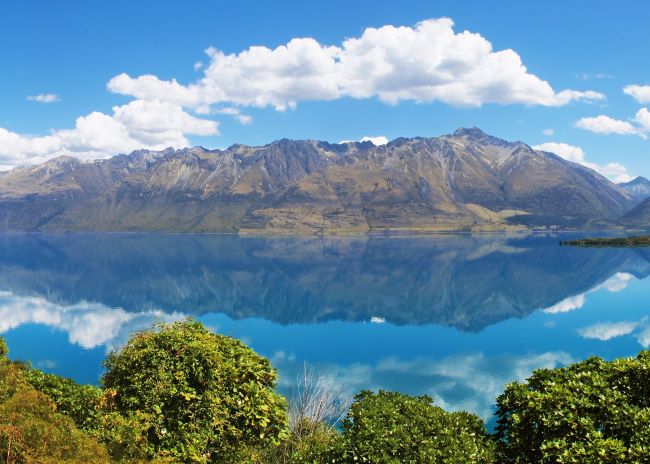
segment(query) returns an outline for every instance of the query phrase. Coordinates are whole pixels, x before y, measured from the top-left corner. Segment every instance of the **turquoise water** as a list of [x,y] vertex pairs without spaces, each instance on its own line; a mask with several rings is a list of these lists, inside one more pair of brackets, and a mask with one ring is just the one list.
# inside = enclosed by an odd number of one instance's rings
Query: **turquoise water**
[[633,355],[650,345],[650,249],[592,249],[559,247],[559,236],[478,236],[311,238],[245,238],[212,235],[117,234],[0,234],[0,334],[8,341],[12,358],[28,360],[40,369],[95,384],[102,372],[101,362],[107,352],[119,346],[134,332],[158,320],[173,320],[191,314],[216,331],[237,337],[271,360],[280,372],[280,390],[288,392],[307,362],[344,397],[365,389],[387,389],[432,396],[443,408],[470,410],[489,420],[496,397],[507,382],[525,379],[533,369],[558,366],[593,355],[609,358]]

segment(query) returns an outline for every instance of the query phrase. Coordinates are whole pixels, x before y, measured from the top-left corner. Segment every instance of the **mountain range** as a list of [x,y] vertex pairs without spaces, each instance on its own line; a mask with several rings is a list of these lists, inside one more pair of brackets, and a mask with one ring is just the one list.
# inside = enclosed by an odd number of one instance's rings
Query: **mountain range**
[[33,167],[20,167],[0,173],[0,230],[229,232],[250,233],[318,233],[471,231],[535,228],[599,229],[628,226],[650,226],[650,182],[640,178],[626,185],[616,185],[594,171],[550,153],[536,150],[521,142],[509,142],[472,128],[433,138],[399,138],[379,147],[370,142],[329,143],[320,141],[283,139],[263,146],[234,145],[224,150],[209,150],[199,147],[158,151],[141,150],[87,163],[65,155]]

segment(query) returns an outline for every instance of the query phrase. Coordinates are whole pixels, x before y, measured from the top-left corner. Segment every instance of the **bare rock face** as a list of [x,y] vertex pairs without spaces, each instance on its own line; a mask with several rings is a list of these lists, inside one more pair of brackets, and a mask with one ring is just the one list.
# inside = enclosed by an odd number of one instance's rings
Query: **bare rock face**
[[336,232],[489,230],[529,227],[561,227],[594,228],[612,225],[635,205],[631,195],[595,172],[550,153],[537,151],[522,142],[507,142],[474,128],[435,138],[400,138],[380,147],[369,142],[334,144],[310,140],[298,141],[283,139],[261,147],[234,145],[225,150],[207,150],[200,147],[156,152],[143,150],[88,163],[64,156],[34,167],[17,168],[0,176],[0,230],[102,230],[107,231],[136,230],[261,233],[325,233]]

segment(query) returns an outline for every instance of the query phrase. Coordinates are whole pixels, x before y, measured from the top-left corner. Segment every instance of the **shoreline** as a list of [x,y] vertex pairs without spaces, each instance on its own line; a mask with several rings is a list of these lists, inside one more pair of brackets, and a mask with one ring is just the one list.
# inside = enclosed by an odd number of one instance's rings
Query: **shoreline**
[[[262,237],[266,238],[279,237],[327,238],[348,237],[394,238],[401,237],[425,237],[458,235],[463,236],[514,236],[537,235],[584,234],[629,234],[648,231],[643,229],[622,229],[618,228],[606,229],[538,229],[519,228],[507,229],[441,229],[437,230],[412,228],[405,228],[401,229],[391,229],[360,231],[347,231],[335,230],[322,233],[307,230],[267,231],[262,230],[254,231],[249,229],[245,231],[224,232],[216,231],[185,231],[163,230],[17,230],[0,230],[0,235],[143,235],[230,236],[244,238]],[[609,240],[609,237],[594,237],[594,239],[604,238]],[[587,236],[585,240],[592,239]],[[627,238],[625,237],[611,237],[615,238]]]

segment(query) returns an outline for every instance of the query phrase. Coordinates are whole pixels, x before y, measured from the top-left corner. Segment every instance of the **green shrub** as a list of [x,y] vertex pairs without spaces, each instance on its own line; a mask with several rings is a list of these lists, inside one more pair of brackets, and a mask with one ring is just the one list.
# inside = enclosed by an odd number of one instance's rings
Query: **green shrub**
[[244,461],[254,463],[293,464],[316,463],[327,462],[330,451],[334,445],[338,435],[335,429],[324,423],[313,423],[311,424],[304,424],[300,427],[292,429],[286,439],[280,443],[261,450],[251,450],[249,459]]
[[0,362],[0,455],[6,464],[32,463],[47,464],[70,463],[110,463],[108,452],[86,433],[78,429],[71,418],[57,412],[55,406],[47,396],[33,388],[24,377],[23,369],[5,360]]
[[152,456],[168,456],[182,462],[225,462],[245,447],[264,447],[278,442],[287,435],[286,401],[275,392],[277,374],[270,363],[240,342],[229,337],[213,334],[196,321],[185,320],[171,324],[158,324],[151,330],[135,334],[121,350],[111,353],[105,362],[106,372],[102,379],[111,407],[125,418],[140,414],[141,425]]
[[80,429],[93,430],[97,427],[98,408],[102,394],[102,390],[95,386],[78,384],[72,380],[27,367],[24,371],[25,378],[35,389],[47,395],[57,406],[58,411],[71,417]]
[[[152,456],[156,456],[156,449],[148,440],[148,431],[151,426],[150,416],[140,412],[136,412],[125,415],[114,412],[105,412],[98,417],[95,433],[105,445],[113,459],[121,463],[129,463],[152,462]],[[159,456],[154,462],[174,462],[169,456],[167,461]]]
[[597,357],[560,369],[535,371],[526,383],[510,383],[497,401],[498,411],[497,439],[500,458],[503,463],[617,463],[650,463],[650,352],[646,351],[631,359],[623,359],[607,362]]
[[29,365],[8,361],[6,344],[0,337],[0,460],[9,463],[108,463],[111,456],[116,462],[169,464],[178,462],[260,464],[338,463],[499,464],[650,464],[650,351],[641,352],[636,358],[607,361],[594,357],[565,368],[535,371],[526,383],[510,383],[497,401],[497,434],[490,438],[478,416],[464,412],[449,413],[434,405],[429,396],[414,397],[392,392],[361,392],[346,414],[340,433],[328,425],[321,411],[337,411],[327,391],[305,388],[293,410],[290,432],[287,427],[286,401],[275,392],[276,374],[268,362],[237,340],[211,333],[198,322],[187,320],[169,324],[157,324],[153,329],[134,335],[123,349],[110,354],[105,363],[108,372],[102,377],[103,390],[32,369]]
[[474,415],[464,412],[449,413],[434,405],[431,398],[426,396],[412,397],[397,393],[381,391],[377,393],[365,391],[357,395],[343,423],[343,431],[332,453],[331,461],[341,463],[364,462],[370,463],[469,464],[485,464],[494,462],[492,444],[481,419]]

